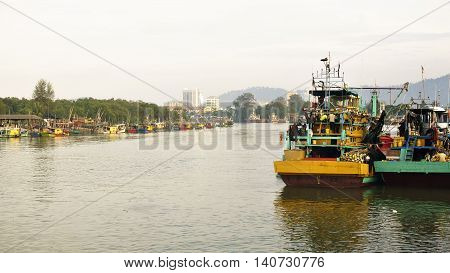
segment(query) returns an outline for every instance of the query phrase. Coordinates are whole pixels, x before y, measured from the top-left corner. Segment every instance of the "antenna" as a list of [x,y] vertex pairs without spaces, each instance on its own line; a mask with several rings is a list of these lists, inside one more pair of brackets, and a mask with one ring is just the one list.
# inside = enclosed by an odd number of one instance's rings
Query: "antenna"
[[[424,68],[425,67],[421,66],[422,82],[422,90],[424,98],[425,98],[425,91],[424,76]],[[422,99],[421,94],[422,93],[419,93],[420,95],[419,99]]]
[[435,98],[434,105],[436,108],[437,104],[437,98],[438,100],[437,96],[438,98],[437,91],[435,88]]
[[437,104],[439,107],[440,103],[440,95],[441,97],[440,93],[440,89],[438,89],[437,93],[438,91],[437,100]]

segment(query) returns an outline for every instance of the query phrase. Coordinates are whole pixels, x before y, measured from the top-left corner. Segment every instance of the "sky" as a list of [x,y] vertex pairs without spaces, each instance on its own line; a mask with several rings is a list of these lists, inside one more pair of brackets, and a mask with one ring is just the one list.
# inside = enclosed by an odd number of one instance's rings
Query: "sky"
[[[0,0],[0,97],[13,96],[30,98],[36,81],[42,78],[53,83],[57,98],[75,99],[80,97],[117,98],[154,102],[159,104],[174,99],[182,99],[182,88],[199,88],[205,96],[219,95],[227,91],[256,86],[280,87],[289,90],[311,79],[311,73],[323,67],[319,60],[330,52],[334,63],[344,60],[448,1],[442,0],[376,1],[354,0],[339,1],[263,0],[247,1],[239,0],[132,0],[126,1],[104,0],[41,0],[37,1],[11,0]],[[424,65],[426,78],[438,77],[450,72],[450,3],[341,65],[350,86],[372,84],[387,85],[418,81],[422,78],[420,66]],[[93,55],[8,7],[5,3],[43,24],[97,55]]]

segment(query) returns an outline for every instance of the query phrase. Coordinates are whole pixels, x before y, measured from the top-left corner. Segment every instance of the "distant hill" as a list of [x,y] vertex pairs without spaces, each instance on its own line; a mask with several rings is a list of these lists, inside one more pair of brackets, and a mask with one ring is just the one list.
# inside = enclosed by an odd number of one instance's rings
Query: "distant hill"
[[[222,107],[230,106],[237,97],[245,93],[252,93],[257,101],[263,103],[269,102],[281,96],[285,96],[288,91],[282,88],[262,87],[251,87],[246,89],[229,91],[219,96]],[[425,96],[434,101],[435,97],[436,91],[440,89],[440,95],[439,104],[446,106],[448,99],[449,81],[448,79],[449,75],[445,75],[434,79],[425,79]],[[404,100],[401,96],[397,102],[398,103],[408,103],[412,97],[417,99],[419,96],[419,92],[422,92],[422,80],[414,83],[410,83],[408,92],[404,96]],[[389,103],[389,92],[384,91],[380,93],[380,100]],[[370,101],[370,92],[361,92],[364,101]],[[392,92],[392,102],[394,100],[398,93],[399,92]],[[299,95],[304,95],[304,91],[298,91]],[[402,86],[403,83],[399,83],[398,87]]]
[[[429,97],[430,99],[434,101],[438,90],[440,94],[439,104],[446,105],[448,100],[449,80],[449,75],[445,75],[435,79],[427,79],[424,81],[425,85],[425,97]],[[419,94],[423,89],[422,81],[410,84],[408,92],[406,96],[407,99],[410,99],[411,97],[418,98]],[[422,98],[424,95],[422,92]]]
[[234,100],[239,96],[245,93],[252,93],[255,97],[258,102],[269,102],[281,96],[286,96],[287,90],[281,88],[261,87],[251,87],[246,89],[229,91],[219,96],[220,101],[223,106],[227,106],[231,105]]
[[[448,80],[449,75],[445,75],[438,78],[432,79],[427,79],[424,81],[425,85],[425,97],[430,98],[433,102],[438,92],[436,91],[440,90],[440,95],[439,104],[446,106],[448,101],[449,79]],[[415,98],[419,98],[419,92],[422,92],[422,96],[424,98],[422,80],[414,83],[410,83],[408,92],[405,95],[404,101],[401,97],[397,102],[405,102],[406,103],[410,101],[411,97]],[[389,92],[380,92],[380,100],[384,101],[389,104]],[[392,102],[395,98],[397,96],[398,92],[392,92]],[[368,100],[370,95],[368,96],[364,96],[364,100]]]

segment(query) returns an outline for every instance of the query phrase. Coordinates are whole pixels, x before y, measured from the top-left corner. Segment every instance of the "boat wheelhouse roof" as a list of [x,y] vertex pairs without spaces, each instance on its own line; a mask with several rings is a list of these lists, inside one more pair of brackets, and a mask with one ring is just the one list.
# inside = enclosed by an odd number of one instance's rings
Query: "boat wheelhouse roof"
[[417,108],[410,109],[411,111],[416,113],[419,112],[446,112],[446,111],[443,107],[428,105],[424,105],[422,106],[418,105]]
[[356,93],[352,92],[347,89],[333,89],[329,90],[310,90],[309,93],[310,94],[314,96],[325,96],[328,94],[330,94],[330,96],[340,96],[338,97],[347,96],[351,96],[358,97],[358,95]]

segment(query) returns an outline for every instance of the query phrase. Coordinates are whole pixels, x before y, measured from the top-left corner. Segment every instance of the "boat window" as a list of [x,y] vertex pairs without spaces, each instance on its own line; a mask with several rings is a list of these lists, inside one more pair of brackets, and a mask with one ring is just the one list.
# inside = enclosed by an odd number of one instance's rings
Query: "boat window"
[[430,118],[429,117],[429,113],[424,113],[422,116],[424,124],[425,123],[429,123]]
[[446,113],[438,113],[438,122],[441,123],[447,123],[448,119],[448,114]]

